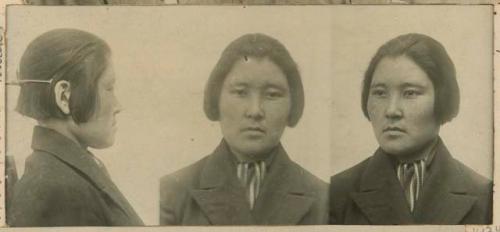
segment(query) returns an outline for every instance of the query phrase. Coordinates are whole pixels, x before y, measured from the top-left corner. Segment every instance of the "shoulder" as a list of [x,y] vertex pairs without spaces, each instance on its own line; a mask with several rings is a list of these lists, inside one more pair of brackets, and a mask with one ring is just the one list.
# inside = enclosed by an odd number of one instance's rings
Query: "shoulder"
[[315,192],[326,192],[328,188],[328,184],[298,164],[293,161],[291,163],[291,167],[294,172],[295,172],[297,177],[302,179],[303,183],[305,184],[306,188]]
[[[101,223],[97,218],[98,213],[95,209],[100,208],[97,206],[100,193],[93,186],[70,167],[50,154],[42,152],[35,152],[26,162],[26,167],[25,172],[22,177],[15,185],[11,203],[11,208],[9,212],[10,222],[14,226],[66,225],[77,224],[81,221],[89,219],[88,223]],[[79,214],[86,214],[85,218]]]
[[330,191],[333,193],[338,192],[344,190],[349,190],[356,189],[359,184],[361,177],[365,170],[372,157],[370,157],[352,167],[337,174],[331,177],[330,182]]
[[458,173],[460,184],[465,188],[466,194],[472,197],[476,197],[476,202],[466,218],[465,222],[470,222],[468,224],[487,224],[491,223],[492,213],[493,191],[493,182],[457,160],[453,159],[456,164],[456,169]]
[[[38,190],[40,194],[46,191],[53,191],[56,196],[63,194],[72,189],[88,188],[92,185],[82,176],[70,166],[49,153],[41,151],[35,151],[26,161],[26,166],[24,174],[15,186],[15,192],[19,194],[24,193],[31,193]],[[75,194],[84,193],[80,191],[70,191]],[[63,189],[67,191],[60,191]]]
[[189,204],[191,197],[189,190],[199,186],[201,171],[202,171],[209,156],[206,156],[200,160],[173,173],[163,176],[160,180],[160,225],[172,225],[181,223],[179,219]]
[[209,155],[192,164],[179,170],[161,177],[160,182],[160,192],[178,190],[181,188],[185,188],[189,186],[197,186],[199,182],[199,178],[201,171],[202,171],[207,159],[208,159]]
[[475,193],[478,195],[487,195],[491,193],[492,189],[492,181],[489,179],[481,175],[472,169],[461,162],[455,159],[453,159],[456,164],[457,169],[460,174],[461,174],[463,179],[463,183],[466,185],[469,192]]

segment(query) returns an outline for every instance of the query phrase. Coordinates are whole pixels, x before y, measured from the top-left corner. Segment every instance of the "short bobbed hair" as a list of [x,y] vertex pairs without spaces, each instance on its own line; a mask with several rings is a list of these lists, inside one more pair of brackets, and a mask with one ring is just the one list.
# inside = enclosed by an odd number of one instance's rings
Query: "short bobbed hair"
[[204,99],[204,111],[206,115],[210,120],[215,121],[219,120],[219,100],[224,80],[232,69],[236,61],[249,57],[262,58],[267,58],[279,67],[285,75],[290,89],[291,103],[291,108],[288,120],[288,126],[292,127],[297,124],[302,115],[304,106],[304,92],[300,74],[297,65],[283,44],[277,40],[265,34],[255,33],[257,34],[246,34],[238,38],[229,44],[225,49],[210,75],[205,88]]
[[[75,29],[54,29],[39,36],[30,43],[22,56],[18,72],[18,77],[21,87],[16,110],[23,115],[37,120],[58,119],[63,119],[67,117],[57,106],[55,99],[54,87],[58,81],[64,80],[70,82],[71,92],[69,103],[70,115],[76,123],[83,123],[88,121],[95,111],[98,100],[98,81],[108,66],[110,53],[110,48],[102,39],[90,33]],[[33,82],[33,80],[46,81],[52,81],[49,83]]]
[[401,56],[405,56],[409,58],[419,66],[427,75],[431,81],[435,90],[434,113],[436,120],[441,124],[451,121],[458,113],[460,100],[458,83],[457,83],[454,64],[448,55],[445,49],[439,42],[432,38],[422,34],[411,33],[409,34],[401,35],[387,42],[382,46],[378,50],[374,57],[372,58],[364,77],[362,93],[362,109],[365,116],[369,119],[367,104],[370,87],[375,70],[382,59],[386,57],[390,57],[395,58]]

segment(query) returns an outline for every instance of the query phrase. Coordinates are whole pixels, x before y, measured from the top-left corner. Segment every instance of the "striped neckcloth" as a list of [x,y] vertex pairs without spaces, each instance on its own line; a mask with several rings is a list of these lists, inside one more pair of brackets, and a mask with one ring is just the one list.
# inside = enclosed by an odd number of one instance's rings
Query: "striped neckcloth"
[[420,196],[421,189],[423,188],[423,184],[425,173],[426,168],[426,164],[425,160],[418,160],[413,162],[407,163],[400,163],[397,167],[397,175],[400,182],[401,183],[405,193],[405,196],[410,208],[410,211],[413,212],[416,202]]
[[397,166],[396,173],[397,171],[397,176],[403,188],[405,195],[407,201],[411,212],[413,213],[416,203],[422,193],[426,171],[433,159],[436,154],[437,145],[440,141],[435,141],[431,146],[429,151],[423,158],[416,160],[404,162],[400,162]]
[[242,183],[245,187],[247,191],[247,195],[251,210],[253,208],[256,200],[260,192],[260,189],[266,173],[266,164],[263,160],[258,162],[242,162],[238,163],[237,168],[237,174],[238,178]]

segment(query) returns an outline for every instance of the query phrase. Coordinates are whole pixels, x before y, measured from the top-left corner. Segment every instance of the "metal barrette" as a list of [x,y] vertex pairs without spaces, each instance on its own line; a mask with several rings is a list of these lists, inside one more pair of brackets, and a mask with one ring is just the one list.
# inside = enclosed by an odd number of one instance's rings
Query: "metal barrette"
[[14,81],[7,81],[6,84],[9,85],[21,85],[27,83],[42,83],[51,84],[53,80],[52,78],[47,80],[43,80],[29,79],[19,79],[20,75],[18,70],[16,71],[17,77],[18,79]]

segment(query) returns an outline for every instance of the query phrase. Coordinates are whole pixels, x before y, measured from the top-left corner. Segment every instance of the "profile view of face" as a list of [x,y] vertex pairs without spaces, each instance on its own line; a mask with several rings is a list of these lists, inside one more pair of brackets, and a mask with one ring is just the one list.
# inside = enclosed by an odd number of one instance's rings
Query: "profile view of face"
[[95,110],[91,118],[86,122],[78,124],[78,126],[75,133],[80,141],[80,143],[93,148],[106,148],[112,146],[115,140],[116,124],[116,114],[121,111],[121,106],[114,93],[115,77],[113,66],[109,64],[98,81],[98,90],[97,92],[98,98]]
[[438,135],[440,125],[437,121],[434,115],[434,110],[435,94],[432,82],[427,75],[416,63],[406,56],[399,56],[397,57],[386,57],[381,60],[375,69],[369,91],[369,95],[367,105],[368,114],[377,140],[381,148],[386,152],[393,155],[402,156],[413,154],[423,148]]
[[232,151],[241,154],[251,157],[254,157],[266,154],[277,146],[288,122],[291,105],[290,89],[284,73],[279,67],[267,58],[263,58],[247,57],[236,62],[224,81],[219,100],[219,117],[221,129],[224,137]]

